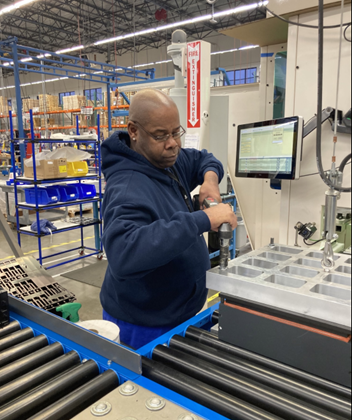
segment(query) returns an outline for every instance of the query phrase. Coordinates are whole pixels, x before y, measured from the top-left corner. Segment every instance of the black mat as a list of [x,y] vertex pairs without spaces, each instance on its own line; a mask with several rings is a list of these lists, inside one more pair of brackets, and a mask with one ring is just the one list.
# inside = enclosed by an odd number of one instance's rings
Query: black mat
[[107,260],[102,260],[90,265],[68,273],[62,274],[62,277],[81,282],[92,286],[101,288],[105,275],[108,264]]

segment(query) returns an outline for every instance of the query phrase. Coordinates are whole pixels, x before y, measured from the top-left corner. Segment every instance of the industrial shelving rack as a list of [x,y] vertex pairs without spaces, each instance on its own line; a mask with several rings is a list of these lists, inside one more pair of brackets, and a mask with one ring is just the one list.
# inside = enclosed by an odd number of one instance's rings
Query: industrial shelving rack
[[[134,69],[123,67],[116,68],[115,64],[104,63],[86,59],[78,56],[72,56],[65,54],[18,45],[18,41],[16,37],[11,37],[0,42],[0,52],[1,60],[0,67],[8,70],[12,70],[14,74],[16,96],[17,112],[17,127],[19,134],[19,138],[23,139],[25,135],[23,123],[22,102],[20,76],[20,72],[39,74],[54,77],[51,81],[66,79],[72,79],[77,81],[77,78],[83,78],[87,82],[99,82],[106,86],[107,96],[108,124],[108,130],[110,131],[112,127],[112,122],[110,92],[116,81],[120,81],[120,77],[128,77],[137,80],[153,80],[155,77],[155,68],[143,69]],[[25,159],[25,150],[22,143],[20,147],[21,158]]]
[[[64,140],[34,139],[33,120],[33,115],[30,111],[31,127],[31,139],[11,139],[11,156],[14,160],[15,146],[16,144],[32,145],[33,151],[32,155],[34,178],[30,179],[14,174],[14,185],[16,212],[16,219],[18,242],[21,247],[21,235],[27,235],[37,237],[38,241],[39,262],[43,266],[43,260],[74,251],[78,252],[79,256],[45,268],[49,269],[81,259],[96,255],[98,259],[102,259],[103,255],[103,248],[101,240],[102,232],[102,211],[101,207],[102,195],[101,152],[99,133],[97,140],[87,139]],[[78,149],[83,144],[94,144],[94,161],[95,173],[80,177],[79,176],[46,180],[37,179],[35,151],[35,146],[42,144],[68,144],[76,144]],[[31,231],[29,226],[21,228],[19,221],[19,209],[35,210],[37,225],[39,228],[40,222],[40,211],[58,208],[73,206],[80,205],[80,222],[74,224],[70,222],[59,222],[57,228],[52,234],[57,234],[73,230],[80,229],[81,242],[80,246],[71,249],[47,256],[43,256],[42,247],[42,238],[48,235],[40,233],[40,229],[36,232]],[[97,180],[99,185],[98,191],[96,196],[92,198],[75,200],[67,202],[59,202],[52,204],[41,205],[38,201],[38,188],[45,185],[65,183],[68,181],[81,184],[84,180]],[[20,183],[26,185],[33,185],[35,189],[35,204],[19,203],[17,195],[17,185]],[[95,232],[95,248],[88,247],[84,245],[84,228],[90,226],[94,226]],[[82,205],[86,203],[93,203],[93,219],[87,223],[82,223]],[[100,123],[98,115],[98,128]],[[90,252],[85,254],[85,250]]]

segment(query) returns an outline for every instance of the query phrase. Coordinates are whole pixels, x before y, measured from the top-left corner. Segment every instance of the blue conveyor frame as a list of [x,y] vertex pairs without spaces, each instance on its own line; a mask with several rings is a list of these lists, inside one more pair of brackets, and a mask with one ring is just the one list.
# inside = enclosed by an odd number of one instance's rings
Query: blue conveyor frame
[[[41,325],[10,310],[10,320],[19,322],[22,328],[28,327],[32,329],[35,337],[43,333],[47,338],[50,345],[55,342],[60,342],[64,349],[65,353],[74,350],[79,354],[81,360],[88,359],[94,360],[97,364],[101,373],[108,369],[114,370],[118,376],[121,384],[129,380],[146,389],[176,404],[206,420],[227,420],[227,418],[189,399],[130,370],[108,359],[97,353],[92,351],[77,343]],[[199,314],[156,340],[140,349],[136,352],[138,355],[150,358],[153,350],[158,344],[168,344],[173,335],[177,334],[184,336],[187,329],[190,325],[200,328],[207,329],[211,324],[213,312],[219,308],[219,303]],[[43,319],[47,316],[47,312],[36,307],[36,310],[42,311]],[[115,346],[124,347],[117,343],[111,341]],[[59,320],[64,323],[71,323],[64,319]],[[89,332],[99,337],[94,332]]]

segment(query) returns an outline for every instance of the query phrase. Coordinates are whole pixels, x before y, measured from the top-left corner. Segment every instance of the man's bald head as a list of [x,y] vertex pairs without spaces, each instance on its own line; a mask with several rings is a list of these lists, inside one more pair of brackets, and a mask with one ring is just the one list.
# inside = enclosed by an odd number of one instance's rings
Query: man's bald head
[[147,125],[149,122],[155,118],[160,118],[161,113],[166,110],[171,108],[177,110],[177,107],[175,103],[169,96],[162,92],[158,90],[149,89],[145,89],[140,91],[133,97],[129,110],[129,119],[132,121],[136,121],[143,125]]

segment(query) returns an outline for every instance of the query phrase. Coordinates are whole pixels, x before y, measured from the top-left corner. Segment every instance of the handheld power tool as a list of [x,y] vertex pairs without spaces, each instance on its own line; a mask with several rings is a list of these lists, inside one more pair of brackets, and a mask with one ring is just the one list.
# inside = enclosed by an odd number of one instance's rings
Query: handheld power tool
[[[223,223],[219,228],[220,249],[220,270],[226,270],[228,266],[230,241],[233,234],[232,229],[230,223]],[[209,197],[204,200],[203,205],[207,208],[213,207],[219,204],[215,199]]]

